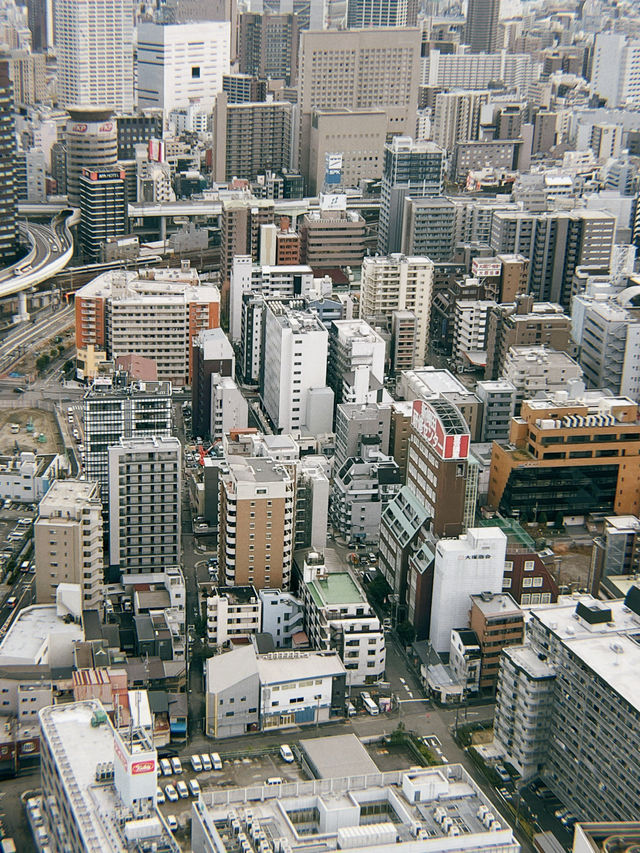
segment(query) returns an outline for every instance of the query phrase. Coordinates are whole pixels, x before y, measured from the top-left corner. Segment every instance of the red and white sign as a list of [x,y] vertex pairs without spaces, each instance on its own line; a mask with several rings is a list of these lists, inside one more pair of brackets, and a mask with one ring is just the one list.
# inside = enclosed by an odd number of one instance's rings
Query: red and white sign
[[470,433],[454,434],[448,434],[445,429],[439,416],[429,403],[418,399],[413,403],[412,426],[437,453],[442,459],[464,459],[468,457],[470,441]]
[[87,131],[88,127],[86,123],[77,123],[72,126],[71,130],[75,133],[84,133]]
[[143,761],[134,762],[131,767],[131,771],[133,775],[155,772],[156,768],[155,761],[151,760]]

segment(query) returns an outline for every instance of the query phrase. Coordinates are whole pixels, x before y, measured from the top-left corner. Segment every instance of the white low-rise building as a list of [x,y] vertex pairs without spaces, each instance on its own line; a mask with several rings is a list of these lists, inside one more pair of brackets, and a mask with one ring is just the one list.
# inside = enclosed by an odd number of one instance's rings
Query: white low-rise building
[[[191,842],[193,853],[231,853],[244,838],[261,840],[260,831],[271,850],[270,839],[277,839],[282,852],[310,847],[323,853],[353,848],[365,853],[440,853],[447,850],[462,853],[518,853],[520,847],[511,828],[461,765],[445,765],[414,770],[289,782],[276,785],[258,785],[232,792],[216,788],[204,793],[193,807],[192,836]],[[341,737],[335,747],[344,749]],[[332,739],[326,738],[326,745],[330,750]]]
[[203,600],[206,605],[207,631],[207,639],[210,644],[221,645],[228,642],[247,641],[249,637],[261,631],[261,622],[262,606],[254,586],[219,587],[212,584],[203,584],[201,588]]
[[264,589],[258,592],[262,607],[262,632],[270,635],[273,639],[276,648],[291,648],[293,640],[293,636],[304,630],[304,606],[301,600],[288,591]]
[[67,465],[63,457],[57,454],[39,454],[23,451],[12,456],[0,456],[0,498],[20,503],[37,503],[46,493],[53,480],[59,476],[62,469],[66,469]]
[[326,565],[324,556],[312,551],[305,558],[300,593],[305,609],[305,626],[312,646],[317,649],[337,650],[345,665],[348,686],[374,683],[384,678],[386,657],[384,633],[379,620],[371,608],[362,590],[349,572],[342,570],[331,571]]

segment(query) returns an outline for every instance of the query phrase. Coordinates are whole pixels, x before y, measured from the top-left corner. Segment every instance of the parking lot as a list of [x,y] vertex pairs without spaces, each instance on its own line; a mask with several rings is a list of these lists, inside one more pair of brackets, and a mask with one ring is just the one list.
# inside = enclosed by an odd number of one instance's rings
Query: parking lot
[[[167,785],[171,785],[175,788],[178,781],[183,780],[187,785],[191,779],[197,779],[203,793],[217,787],[247,787],[264,784],[268,778],[278,777],[287,782],[306,779],[297,762],[287,764],[278,753],[257,755],[223,760],[223,769],[219,771],[210,771],[194,772],[188,755],[181,757],[182,773],[158,776],[158,786],[165,794]],[[158,807],[165,817],[172,815],[176,818],[178,825],[176,836],[183,846],[185,850],[189,849],[191,805],[195,798],[191,794],[185,798],[180,798],[176,803],[167,800]]]

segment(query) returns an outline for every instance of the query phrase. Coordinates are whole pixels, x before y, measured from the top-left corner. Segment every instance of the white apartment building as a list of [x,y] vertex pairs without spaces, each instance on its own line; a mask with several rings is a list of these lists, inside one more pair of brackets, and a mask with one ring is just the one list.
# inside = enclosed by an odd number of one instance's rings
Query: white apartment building
[[349,572],[333,571],[327,567],[321,554],[312,551],[305,558],[300,593],[305,609],[305,628],[314,649],[337,651],[345,665],[348,686],[360,685],[373,683],[384,678],[386,655],[384,633],[379,620],[371,608],[363,592]]
[[492,54],[468,54],[460,52],[453,54],[444,54],[437,50],[431,50],[428,55],[421,60],[421,81],[423,85],[435,86],[448,90],[456,88],[467,89],[486,89],[492,81],[502,80],[508,88],[517,87],[523,94],[527,92],[529,86],[539,79],[542,68],[541,63],[537,62],[528,54],[513,54],[505,50]]
[[40,503],[34,527],[34,538],[36,573],[36,600],[40,603],[56,602],[56,590],[60,584],[78,584],[82,591],[82,606],[86,609],[101,609],[103,604],[103,544],[102,505],[100,499],[98,485],[94,482],[76,480],[55,480]]
[[223,435],[231,430],[247,428],[248,422],[248,404],[234,380],[230,377],[224,377],[214,373],[211,377],[211,413],[210,422],[211,426],[210,435],[212,441],[221,440]]
[[640,322],[636,313],[628,309],[636,288],[629,288],[612,299],[582,295],[574,297],[572,304],[572,335],[581,348],[579,358],[586,382],[593,388],[609,388],[613,393],[630,397],[635,400],[640,397]]
[[565,353],[541,346],[516,346],[509,349],[506,356],[502,373],[502,378],[516,387],[516,411],[519,412],[522,401],[534,398],[538,392],[554,394],[558,391],[567,391],[571,382],[581,382],[583,378],[583,371],[579,364]]
[[455,304],[454,317],[454,327],[453,356],[461,367],[466,364],[466,353],[481,352],[486,350],[487,317],[490,311],[497,304],[491,300],[457,300]]
[[471,604],[470,595],[485,592],[502,593],[507,538],[500,528],[470,528],[457,539],[442,539],[437,543],[432,596],[430,631],[429,639],[436,652],[448,652],[450,647],[451,630],[468,627]]
[[328,351],[328,332],[315,314],[296,307],[296,302],[290,308],[279,302],[271,302],[265,311],[264,348],[264,379],[261,391],[264,408],[276,429],[285,433],[307,431],[313,435],[332,431],[333,393],[326,385],[326,370]]
[[196,270],[185,261],[180,269],[129,271],[111,271],[102,274],[79,290],[76,295],[76,348],[78,362],[83,365],[78,378],[87,378],[95,374],[99,361],[129,354],[141,355],[156,362],[158,378],[181,386],[192,382],[192,343],[201,331],[219,326],[220,294],[217,287],[201,284]]
[[44,708],[40,713],[40,726],[42,793],[41,806],[50,849],[92,853],[120,853],[124,848],[153,849],[179,853],[180,849],[156,804],[157,774],[157,753],[151,738],[144,728],[134,726],[120,734],[113,726],[100,700],[92,699]]
[[480,117],[482,106],[489,103],[491,98],[491,92],[487,90],[457,90],[453,91],[439,92],[436,96],[432,132],[432,138],[435,143],[451,153],[457,142],[465,142],[479,139]]
[[125,575],[160,572],[165,566],[178,565],[181,560],[181,446],[177,438],[170,437],[153,437],[137,439],[121,439],[119,443],[109,447],[109,534],[110,564]]
[[595,37],[591,82],[592,91],[607,99],[607,106],[611,108],[622,106],[634,106],[640,102],[640,40],[629,38],[624,33],[600,32]]
[[363,318],[371,322],[382,321],[386,323],[394,311],[407,310],[414,312],[417,321],[416,334],[415,364],[425,364],[427,359],[433,280],[433,262],[425,257],[412,257],[396,254],[385,257],[365,257],[362,266],[361,299],[360,313]]
[[329,330],[329,343],[327,373],[328,383],[333,390],[336,404],[345,403],[366,403],[372,393],[377,400],[377,395],[384,384],[384,372],[386,356],[386,344],[382,337],[365,320],[334,320]]
[[[230,280],[229,304],[230,316],[229,333],[231,340],[236,342],[241,339],[242,325],[242,295],[250,291],[261,294],[266,297],[279,296],[284,299],[296,296],[306,296],[314,287],[314,276],[312,268],[306,265],[295,265],[279,266],[255,264],[250,256],[236,255],[233,259]],[[266,233],[263,227],[262,234]]]
[[635,640],[640,626],[640,587],[631,585],[624,599],[604,602],[588,596],[575,596],[555,605],[532,609],[527,627],[527,645],[510,650],[501,663],[494,723],[495,743],[504,749],[507,758],[526,777],[540,774],[556,795],[580,821],[635,820],[640,793],[640,779],[637,772],[640,750],[636,735],[640,704],[637,676],[640,659],[640,648]]
[[[438,853],[454,849],[460,853],[519,853],[520,846],[508,824],[460,764],[372,774],[358,752],[339,753],[331,747],[332,738],[324,738],[327,765],[333,759],[337,763],[336,777],[237,790],[237,799],[230,801],[229,792],[215,788],[203,794],[193,806],[192,847],[194,853],[231,853],[233,834],[226,831],[236,820],[239,833],[251,834],[248,824],[268,827],[287,849],[295,849],[306,843],[328,850],[346,849],[355,844],[362,853],[406,853],[419,850],[423,853]],[[312,818],[303,823],[297,819],[298,815]],[[373,807],[381,810],[371,815]]]
[[262,602],[253,586],[222,587],[206,584],[201,586],[203,602],[206,606],[207,639],[210,644],[219,645],[240,640],[246,642],[252,635],[261,631]]
[[276,648],[290,648],[295,634],[304,630],[304,624],[305,610],[302,601],[289,592],[277,589],[263,589],[258,592],[262,607],[262,631],[269,634],[273,639]]
[[134,105],[133,50],[134,36],[134,0],[55,0],[55,34],[57,65],[57,97],[62,105],[78,104],[94,106],[106,106],[123,113],[131,113]]
[[211,109],[214,105],[216,95],[222,91],[222,77],[230,71],[230,21],[203,21],[175,24],[140,23],[138,27],[137,52],[137,84],[138,106],[142,108],[153,107],[162,109],[165,115],[177,108],[186,108],[195,103]]

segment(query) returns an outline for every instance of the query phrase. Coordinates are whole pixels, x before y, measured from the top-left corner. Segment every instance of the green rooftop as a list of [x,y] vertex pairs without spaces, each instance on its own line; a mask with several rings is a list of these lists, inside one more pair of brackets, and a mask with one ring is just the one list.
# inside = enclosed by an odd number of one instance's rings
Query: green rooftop
[[319,608],[331,605],[347,604],[360,602],[364,600],[363,595],[348,572],[336,572],[328,574],[324,577],[307,583],[315,603]]
[[498,516],[494,518],[478,520],[477,527],[499,527],[507,537],[508,543],[513,546],[518,546],[528,548],[535,549],[535,543],[533,539],[515,519]]

